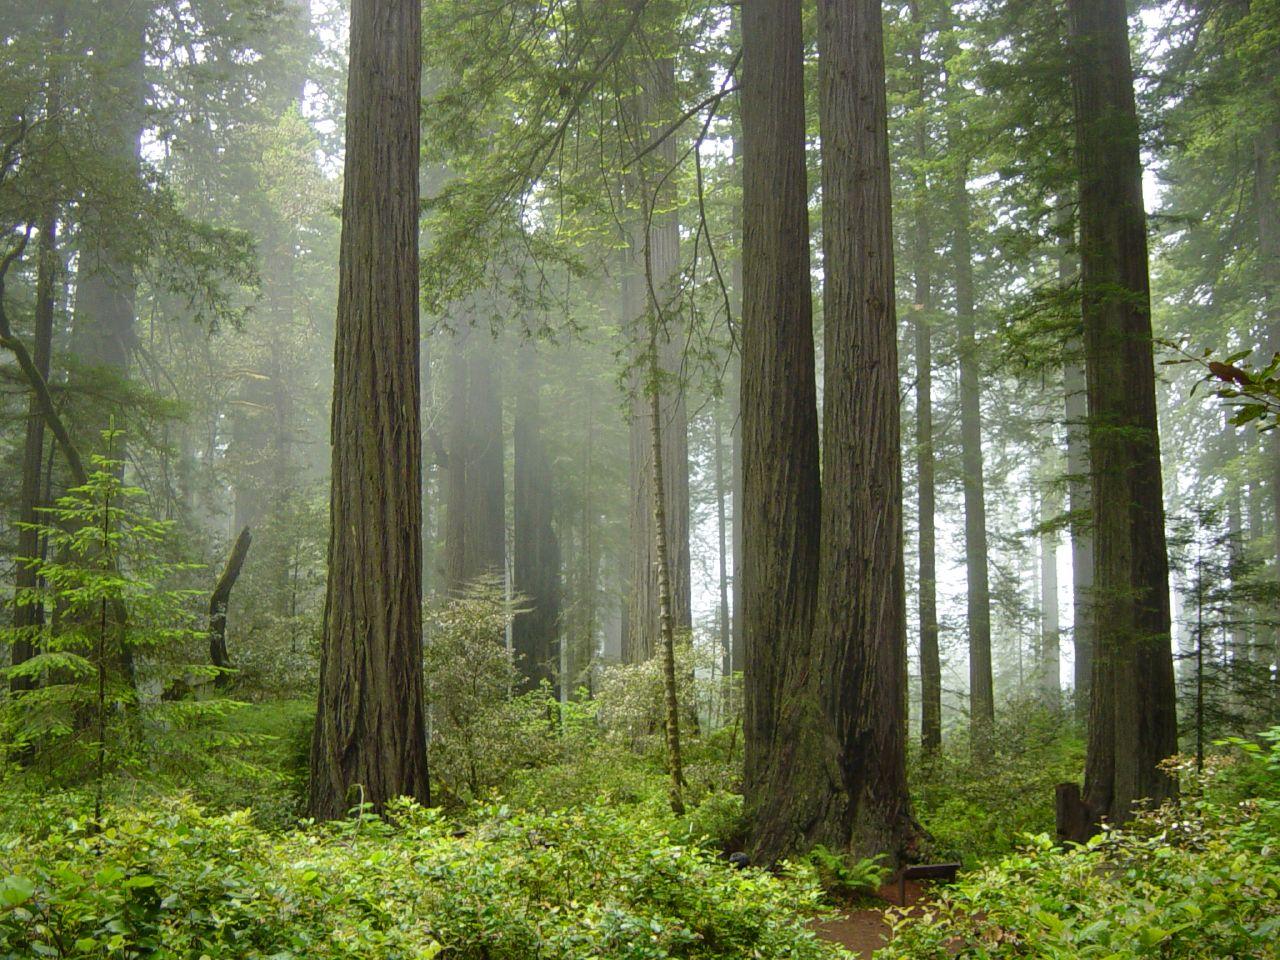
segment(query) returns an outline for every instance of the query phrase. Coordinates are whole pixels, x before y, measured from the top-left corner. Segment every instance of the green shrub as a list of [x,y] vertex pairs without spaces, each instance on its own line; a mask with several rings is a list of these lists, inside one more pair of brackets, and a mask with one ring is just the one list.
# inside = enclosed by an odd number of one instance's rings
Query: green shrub
[[46,827],[40,836],[10,837],[0,848],[0,956],[256,958],[427,958],[440,948],[457,960],[527,960],[534,957],[628,960],[655,958],[818,958],[838,955],[808,931],[805,920],[818,910],[820,892],[813,885],[752,870],[735,871],[698,846],[675,843],[663,822],[597,807],[559,814],[527,814],[491,807],[464,832],[440,813],[405,804],[393,810],[388,821],[367,818],[273,836],[259,829],[245,813],[205,816],[187,802],[175,801],[151,810],[110,808],[103,833],[90,833],[83,817],[66,817],[64,808],[44,808]]
[[1020,835],[1052,832],[1055,824],[1054,793],[1056,783],[1080,780],[1085,746],[1077,731],[1062,716],[1030,703],[1012,705],[998,718],[988,755],[974,758],[964,737],[951,738],[942,752],[929,758],[913,752],[910,779],[915,814],[932,839],[927,855],[937,859],[958,859],[971,868],[984,860],[1012,851]]
[[[1117,960],[1144,957],[1193,960],[1205,958],[1248,958],[1258,960],[1280,957],[1280,874],[1275,865],[1280,833],[1280,739],[1276,737],[1269,748],[1260,746],[1198,782],[1189,763],[1179,769],[1184,786],[1183,801],[1140,816],[1126,830],[1104,833],[1083,847],[1059,850],[1045,834],[1026,838],[1023,848],[968,876],[920,916],[897,918],[893,943],[877,954],[878,960],[942,960],[946,958],[1057,958],[1096,957]],[[1249,799],[1226,798],[1250,781],[1262,787]]]

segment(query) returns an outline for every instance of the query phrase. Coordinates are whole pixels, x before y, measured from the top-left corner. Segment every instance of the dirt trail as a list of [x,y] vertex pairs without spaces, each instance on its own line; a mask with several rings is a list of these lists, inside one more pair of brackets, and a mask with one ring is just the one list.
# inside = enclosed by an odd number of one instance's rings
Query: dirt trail
[[[890,935],[890,927],[884,916],[887,907],[898,905],[898,887],[896,882],[881,887],[876,897],[883,902],[883,906],[873,906],[850,910],[837,918],[815,924],[814,928],[821,937],[841,945],[863,960],[870,960],[875,950],[885,945]],[[919,884],[908,882],[906,888],[906,905],[912,906],[925,895],[925,890]]]

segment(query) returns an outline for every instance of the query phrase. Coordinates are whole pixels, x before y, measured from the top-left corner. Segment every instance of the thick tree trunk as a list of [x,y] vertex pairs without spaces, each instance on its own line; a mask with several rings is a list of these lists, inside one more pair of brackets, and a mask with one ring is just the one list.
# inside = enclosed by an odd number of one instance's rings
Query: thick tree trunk
[[351,39],[332,432],[331,524],[317,715],[311,753],[310,815],[323,819],[342,817],[361,800],[377,811],[399,795],[429,802],[422,682],[421,563],[421,467],[418,264],[419,83],[421,67],[421,6],[414,0],[353,0],[351,11]]
[[532,351],[527,351],[521,381],[521,396],[514,415],[514,529],[513,560],[514,588],[524,609],[512,622],[512,644],[527,690],[535,689],[544,681],[557,683],[560,629],[561,561],[559,542],[553,525],[555,485],[542,439],[539,394]]
[[919,646],[921,677],[921,743],[925,752],[934,752],[941,748],[941,715],[942,681],[936,591],[936,541],[935,522],[936,502],[932,394],[932,349],[931,339],[933,247],[927,176],[925,172],[929,151],[927,120],[923,108],[926,90],[926,79],[923,58],[923,28],[918,3],[911,3],[912,24],[917,31],[912,57],[919,105],[913,132],[915,155],[912,254],[915,291],[913,326],[916,367],[916,453],[918,509],[918,582]]
[[887,122],[881,12],[878,0],[819,0],[820,113],[822,134],[825,350],[822,515],[819,593],[813,635],[806,650],[793,654],[782,692],[778,730],[766,769],[762,803],[754,809],[753,854],[762,863],[819,843],[860,856],[882,855],[896,863],[917,829],[910,813],[906,776],[906,643],[899,400]]
[[775,750],[780,691],[789,664],[807,659],[817,586],[819,533],[819,463],[806,172],[801,0],[742,0],[743,75],[742,104],[744,205],[741,418],[743,473],[742,522],[742,628],[744,647],[744,786],[748,811],[755,817],[770,798],[763,774]]
[[493,357],[494,344],[474,328],[455,335],[451,357],[448,440],[448,461],[445,486],[446,508],[445,575],[446,588],[456,595],[482,576],[500,581],[506,568],[505,472],[501,402],[494,382]]
[[989,576],[981,413],[981,375],[975,328],[975,296],[970,235],[970,201],[967,185],[967,163],[961,161],[952,186],[953,252],[955,276],[960,392],[960,407],[965,535],[970,686],[970,733],[974,751],[983,752],[994,721],[994,693],[992,668]]
[[1155,388],[1142,173],[1125,4],[1120,0],[1070,0],[1072,67],[1080,193],[1080,236],[1095,547],[1095,648],[1085,798],[1090,808],[1118,823],[1130,818],[1134,802],[1146,798],[1158,801],[1174,794],[1174,784],[1157,766],[1177,749],[1174,676],[1171,650],[1168,575]]

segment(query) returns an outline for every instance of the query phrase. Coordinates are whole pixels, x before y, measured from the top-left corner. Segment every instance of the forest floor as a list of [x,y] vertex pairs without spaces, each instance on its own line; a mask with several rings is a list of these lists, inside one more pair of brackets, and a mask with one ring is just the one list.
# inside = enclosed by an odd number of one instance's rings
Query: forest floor
[[[874,899],[882,902],[854,907],[835,918],[815,923],[814,928],[822,938],[841,945],[858,957],[870,960],[876,950],[884,946],[891,938],[891,927],[886,916],[886,909],[898,905],[898,886],[895,881],[882,886]],[[913,908],[928,892],[920,885],[909,881],[906,886],[906,905]]]

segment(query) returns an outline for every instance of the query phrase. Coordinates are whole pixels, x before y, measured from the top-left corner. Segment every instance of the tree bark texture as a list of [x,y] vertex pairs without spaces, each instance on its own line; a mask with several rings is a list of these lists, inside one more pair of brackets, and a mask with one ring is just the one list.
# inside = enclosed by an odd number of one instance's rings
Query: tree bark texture
[[818,592],[813,633],[805,649],[790,652],[780,699],[778,729],[765,771],[761,801],[753,807],[753,857],[762,863],[819,844],[859,856],[884,855],[896,863],[916,829],[910,812],[906,778],[906,627],[903,552],[900,422],[887,121],[881,11],[877,0],[818,0],[823,189],[824,297],[824,416]]
[[1146,797],[1157,802],[1174,794],[1174,784],[1156,766],[1177,750],[1174,677],[1170,638],[1168,572],[1155,389],[1142,172],[1125,3],[1120,0],[1070,0],[1072,71],[1080,194],[1080,239],[1095,552],[1094,663],[1085,783],[1085,803],[1116,823],[1129,819],[1135,802]]
[[514,520],[513,569],[515,590],[525,611],[516,616],[512,624],[513,646],[526,690],[536,689],[543,681],[558,683],[561,594],[561,557],[558,537],[553,525],[556,487],[543,441],[538,386],[532,351],[526,351],[514,424]]
[[421,595],[421,458],[418,285],[419,109],[421,6],[414,0],[354,0],[351,10],[350,53],[332,432],[331,523],[317,714],[311,753],[310,814],[323,820],[341,817],[361,800],[377,811],[399,795],[429,802],[423,699]]
[[819,463],[806,172],[801,0],[742,0],[743,276],[741,423],[743,474],[742,521],[742,626],[744,650],[744,789],[748,810],[758,810],[771,799],[763,774],[775,749],[781,686],[789,663],[807,658],[817,587],[819,532]]
[[1074,673],[1074,692],[1077,718],[1087,724],[1093,666],[1094,612],[1092,598],[1094,578],[1094,561],[1092,527],[1092,485],[1089,466],[1087,392],[1083,367],[1073,359],[1064,366],[1065,415],[1067,427],[1067,462],[1071,536]]

